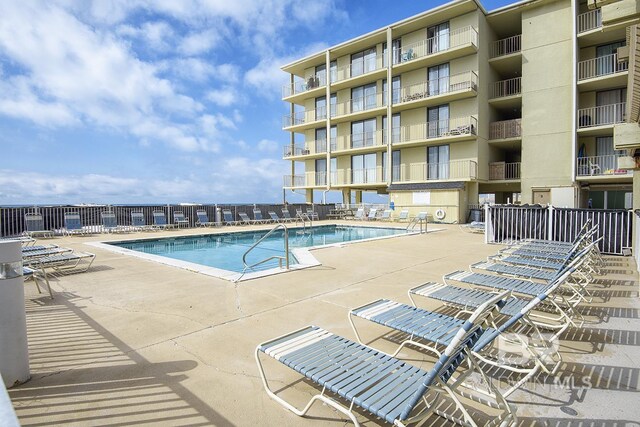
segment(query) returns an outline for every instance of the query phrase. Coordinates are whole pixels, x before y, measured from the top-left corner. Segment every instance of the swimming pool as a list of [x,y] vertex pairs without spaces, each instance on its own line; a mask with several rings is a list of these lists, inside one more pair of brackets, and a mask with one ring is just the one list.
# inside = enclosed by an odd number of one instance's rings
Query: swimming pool
[[[191,236],[171,237],[110,242],[101,242],[100,246],[133,255],[232,280],[242,273],[244,268],[242,257],[245,252],[269,231],[267,230],[250,231]],[[357,241],[382,238],[407,234],[406,229],[358,226],[324,225],[304,228],[289,227],[289,243],[290,261],[294,268],[320,264],[304,248],[319,247]],[[247,257],[247,264],[251,265],[271,256],[284,256],[284,230],[278,230],[259,244]],[[273,260],[247,271],[249,273],[264,272],[278,267],[278,260]]]

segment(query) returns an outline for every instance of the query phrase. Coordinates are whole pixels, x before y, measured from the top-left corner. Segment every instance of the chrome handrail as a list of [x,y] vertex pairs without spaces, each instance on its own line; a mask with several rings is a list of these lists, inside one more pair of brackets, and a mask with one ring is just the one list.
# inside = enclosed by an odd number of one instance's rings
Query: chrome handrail
[[[408,232],[415,229],[415,228],[419,223],[420,227],[420,234],[426,233],[427,231],[427,226],[428,222],[427,221],[426,216],[424,216],[418,215],[410,220],[409,224],[407,226],[406,231]],[[423,223],[425,227],[423,232]]]
[[[243,276],[246,271],[273,259],[279,259],[279,267],[282,268],[282,261],[285,260],[285,267],[288,271],[290,267],[289,244],[289,234],[288,229],[283,223],[278,224],[256,242],[244,253],[242,258],[243,266],[243,270],[238,280]],[[259,261],[253,264],[249,265],[246,260],[247,255],[261,243],[278,229],[284,229],[284,244],[285,256],[271,256],[265,259]]]

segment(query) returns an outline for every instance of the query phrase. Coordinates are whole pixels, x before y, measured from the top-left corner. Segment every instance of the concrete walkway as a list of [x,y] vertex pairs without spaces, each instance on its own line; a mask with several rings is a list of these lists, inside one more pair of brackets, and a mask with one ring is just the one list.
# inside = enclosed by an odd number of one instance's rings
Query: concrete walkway
[[[460,269],[497,252],[499,246],[484,245],[482,236],[461,231],[458,226],[438,226],[442,231],[313,251],[323,266],[235,284],[231,282],[164,265],[89,247],[84,242],[124,238],[105,235],[53,239],[52,243],[98,253],[94,265],[88,273],[62,276],[52,280],[56,299],[37,294],[33,284],[27,284],[27,310],[32,380],[9,391],[22,425],[241,425],[345,425],[344,417],[326,405],[317,405],[307,418],[296,417],[268,398],[261,385],[253,355],[257,343],[311,323],[355,340],[347,319],[348,309],[382,297],[408,303],[407,289],[427,281],[440,281],[443,274]],[[564,359],[558,380],[542,376],[527,388],[512,395],[522,425],[605,426],[639,425],[640,329],[637,273],[632,258],[608,258],[604,276],[598,278],[594,303],[581,309],[591,322],[583,329],[566,331],[560,346]],[[282,390],[282,395],[300,406],[318,390],[276,363],[267,365],[273,386]],[[389,331],[362,323],[364,334],[374,340]],[[153,236],[221,232],[215,229],[157,232]],[[387,339],[378,339],[372,344],[388,351],[394,344]],[[377,425],[381,422],[361,412],[360,419],[367,425]],[[433,417],[421,425],[449,425],[439,417]],[[149,237],[147,233],[124,235],[128,238]],[[408,349],[413,364],[423,363]]]

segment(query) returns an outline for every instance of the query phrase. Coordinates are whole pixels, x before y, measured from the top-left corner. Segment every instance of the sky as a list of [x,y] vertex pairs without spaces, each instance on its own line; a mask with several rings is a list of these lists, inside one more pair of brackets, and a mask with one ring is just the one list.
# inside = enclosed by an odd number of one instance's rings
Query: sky
[[[439,5],[445,1],[394,0],[391,8],[386,0],[47,0],[8,0],[0,2],[0,153],[0,205],[90,203],[136,204],[153,203],[255,203],[282,202],[282,176],[290,172],[290,162],[282,160],[282,148],[288,141],[288,134],[282,131],[282,117],[289,109],[281,99],[282,87],[289,77],[279,68],[286,63]],[[483,1],[487,11],[512,2],[503,0]],[[288,202],[305,201],[302,195],[288,193]]]

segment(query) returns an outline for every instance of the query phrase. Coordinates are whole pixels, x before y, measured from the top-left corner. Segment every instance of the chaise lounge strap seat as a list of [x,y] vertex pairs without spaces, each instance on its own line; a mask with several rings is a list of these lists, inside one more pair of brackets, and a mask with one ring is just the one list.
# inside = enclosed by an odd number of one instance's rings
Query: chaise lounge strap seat
[[509,252],[504,252],[509,254],[523,257],[534,258],[539,259],[561,261],[565,261],[571,254],[568,250],[563,253],[551,252],[543,251],[539,251],[524,249],[517,249]]
[[59,247],[54,247],[52,248],[47,248],[39,250],[27,251],[22,254],[24,260],[34,259],[35,258],[52,256],[69,252],[72,252],[72,249]]
[[521,294],[535,296],[546,293],[549,288],[548,284],[535,283],[527,280],[476,273],[464,271],[457,271],[444,276],[445,284],[448,280],[452,280],[473,285],[498,289],[507,290]]
[[515,255],[510,255],[505,257],[497,256],[489,257],[490,260],[496,261],[509,264],[526,266],[539,268],[553,270],[558,270],[562,268],[565,262],[558,262],[556,261],[539,259],[523,257]]
[[557,271],[547,270],[543,270],[531,267],[523,266],[517,266],[509,265],[488,261],[483,261],[471,265],[471,268],[500,274],[517,276],[522,277],[548,281],[552,280],[557,275]]

